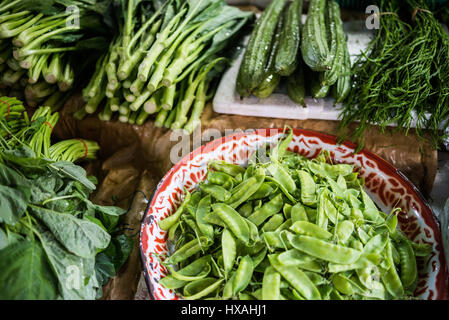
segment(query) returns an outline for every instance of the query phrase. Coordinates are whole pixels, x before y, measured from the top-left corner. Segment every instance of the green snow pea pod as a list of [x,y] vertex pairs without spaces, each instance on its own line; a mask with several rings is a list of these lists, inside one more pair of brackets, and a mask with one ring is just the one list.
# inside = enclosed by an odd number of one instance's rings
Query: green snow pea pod
[[[206,265],[208,265],[211,257],[209,254],[198,259],[181,269],[177,271],[177,275],[178,274],[188,277],[192,277],[196,276],[201,273],[204,269]],[[168,289],[177,289],[184,286],[188,282],[174,278],[171,274],[159,280],[159,283]]]
[[287,150],[290,143],[291,143],[293,136],[293,131],[290,127],[289,129],[289,133],[285,136],[285,138],[278,142],[276,146],[271,150],[270,158],[273,160],[278,161],[283,157]]
[[344,300],[344,299],[337,290],[336,288],[333,288],[329,296],[330,300]]
[[288,219],[284,221],[275,231],[277,232],[281,232],[281,231],[289,229],[289,228],[292,224],[292,220],[290,219]]
[[253,261],[250,256],[247,255],[240,260],[239,265],[236,271],[235,277],[233,283],[233,296],[235,296],[246,288],[250,282],[252,275],[254,270]]
[[345,219],[343,215],[342,214],[338,212],[337,208],[333,205],[332,201],[327,197],[324,200],[324,211],[329,221],[331,221],[334,225],[338,225],[337,224]]
[[354,230],[354,225],[351,221],[347,220],[344,220],[338,224],[336,233],[339,241],[340,242],[345,245],[347,241],[352,234]]
[[171,276],[176,279],[178,280],[187,281],[192,281],[202,279],[206,277],[210,272],[211,271],[211,267],[209,263],[207,263],[200,272],[196,275],[185,275],[182,273],[176,271],[173,267],[169,266],[168,267]]
[[236,247],[236,243],[234,238],[232,234],[229,230],[225,229],[224,229],[222,233],[222,246],[223,262],[225,273],[227,276],[232,269],[234,265],[237,251]]
[[337,184],[343,192],[344,193],[347,189],[347,184],[345,178],[341,175],[339,175],[337,179]]
[[175,241],[176,236],[176,232],[180,224],[180,222],[179,221],[170,227],[168,234],[168,237],[169,241]]
[[318,273],[314,272],[306,271],[304,272],[314,284],[315,286],[319,286],[328,284],[329,282],[329,281]]
[[232,194],[230,198],[225,202],[233,208],[237,208],[241,204],[249,199],[259,188],[265,179],[265,177],[261,175],[257,175],[259,176],[254,176],[248,179],[243,181],[239,186],[240,188],[236,190],[232,190]]
[[353,263],[348,264],[344,264],[328,263],[328,271],[331,273],[345,272],[346,271],[360,269],[369,267],[380,263],[380,256],[376,254],[370,254],[366,256],[362,255],[358,260]]
[[284,221],[284,218],[282,214],[275,214],[264,224],[261,230],[264,231],[268,232],[269,231],[274,231],[280,226],[281,226]]
[[301,202],[308,206],[315,206],[317,202],[316,191],[316,185],[312,177],[307,171],[301,170],[297,170],[298,175],[299,177],[301,188]]
[[255,243],[259,240],[259,232],[257,227],[254,223],[247,219],[245,221],[247,224],[249,228],[250,238],[250,242]]
[[231,195],[231,192],[227,190],[223,187],[218,185],[208,184],[201,183],[200,186],[201,190],[208,194],[209,194],[216,199],[221,202],[225,202],[230,199]]
[[392,214],[392,216],[386,220],[386,221],[387,229],[388,227],[390,233],[395,233],[397,229],[398,219],[397,214]]
[[[362,209],[362,202],[358,199],[358,195],[355,195],[350,192],[351,191],[356,189],[348,189],[346,193],[346,198],[348,202],[351,207],[351,209]],[[360,214],[359,214],[355,217],[362,219],[363,219],[363,216],[360,210]]]
[[181,298],[188,300],[196,300],[204,297],[212,293],[218,289],[221,285],[224,279],[219,280],[215,278],[206,278],[198,280],[188,283],[184,288],[184,294]]
[[233,185],[234,185],[233,178],[232,176],[226,173],[217,171],[209,171],[207,175],[207,179],[210,183],[215,185],[219,185],[225,188],[226,189],[232,189]]
[[360,240],[364,245],[369,241],[371,237],[367,234],[363,228],[359,227],[357,229],[357,234]]
[[321,265],[318,261],[312,261],[297,265],[298,268],[303,270],[312,272],[319,273],[323,271],[323,269]]
[[242,216],[246,218],[250,215],[251,215],[253,211],[253,207],[251,202],[247,202],[240,206],[240,209],[239,207],[238,211]]
[[307,207],[305,207],[305,210],[309,221],[315,223],[317,218],[317,210],[313,208]]
[[252,292],[252,296],[257,300],[263,300],[262,297],[262,288],[257,289],[256,291]]
[[212,241],[214,237],[214,230],[212,225],[205,220],[205,217],[210,214],[211,206],[211,196],[207,195],[200,200],[197,207],[196,214],[196,222],[201,233],[206,236]]
[[182,214],[184,210],[188,204],[191,198],[191,193],[187,190],[185,188],[185,197],[179,208],[177,209],[175,213],[162,220],[158,223],[159,227],[163,230],[168,230],[175,224],[179,221]]
[[[343,197],[343,193],[344,191],[338,184],[335,180],[328,176],[327,178],[326,176],[326,181],[329,185],[331,189],[334,194],[340,197]],[[342,175],[338,176],[341,177],[341,176]]]
[[280,291],[281,277],[279,273],[272,267],[268,267],[265,271],[263,278],[262,285],[262,299],[265,300],[279,300],[280,298]]
[[320,293],[316,287],[303,271],[294,266],[285,266],[279,263],[277,259],[277,255],[268,255],[271,264],[276,271],[280,273],[283,278],[289,282],[292,287],[299,292],[302,296],[308,300],[321,300],[321,296]]
[[316,224],[323,229],[327,230],[328,222],[328,217],[326,213],[327,206],[326,205],[327,203],[328,189],[324,189],[319,196],[319,200],[317,208]]
[[265,258],[267,253],[267,248],[263,248],[263,249],[259,251],[256,255],[252,257],[254,270]]
[[376,253],[380,254],[384,249],[388,241],[389,237],[388,233],[381,233],[383,234],[378,234],[367,241],[363,249],[364,254],[371,253]]
[[326,175],[328,175],[334,179],[335,179],[340,175],[344,177],[345,177],[352,174],[354,169],[354,165],[344,164],[335,164],[331,165],[327,163],[323,163],[323,168],[326,173]]
[[363,214],[361,210],[357,208],[352,208],[351,211],[351,218],[355,223],[358,226],[362,225],[364,223],[364,219]]
[[233,285],[236,274],[235,270],[227,281],[223,289],[222,298],[223,300],[227,300],[232,298],[233,296]]
[[176,279],[170,275],[160,279],[159,282],[163,287],[173,290],[181,288],[189,282]]
[[264,232],[263,235],[264,238],[266,243],[269,248],[274,249],[278,248],[287,250],[291,248],[291,246],[287,238],[287,235],[283,234],[279,232],[275,231],[276,232]]
[[212,168],[217,171],[223,172],[230,175],[234,177],[238,175],[239,174],[244,174],[245,170],[245,168],[241,167],[241,166],[225,162],[226,161],[220,160],[216,160],[209,162],[208,166]]
[[257,226],[261,225],[266,219],[278,213],[282,208],[284,204],[282,194],[278,194],[272,199],[264,204],[263,205],[260,209],[256,209],[254,213],[251,214],[248,218],[248,220],[252,222]]
[[286,219],[292,218],[291,217],[291,211],[293,207],[291,204],[287,203],[285,203],[283,207],[283,213]]
[[288,192],[289,193],[293,193],[296,189],[297,188],[295,182],[291,176],[285,168],[280,164],[276,162],[272,162],[267,166],[267,170],[271,175],[271,176],[279,182]]
[[218,225],[218,226],[225,227],[226,225],[222,219],[221,221],[221,219],[216,212],[212,211],[204,216],[204,221],[211,224]]
[[266,180],[267,180],[276,184],[282,192],[287,198],[288,200],[294,204],[295,204],[298,202],[289,192],[282,183],[275,178],[274,177],[266,176]]
[[325,230],[321,228],[315,224],[305,221],[295,221],[289,229],[291,230],[297,234],[309,236],[321,239],[327,240],[331,238],[332,238],[332,234],[326,230]]
[[276,184],[272,182],[266,182],[262,183],[258,190],[248,199],[250,200],[254,200],[263,199],[267,197],[271,194],[274,194],[277,190],[278,188]]
[[195,221],[192,217],[184,216],[182,218],[186,223],[194,232],[195,234],[199,236],[203,235]]
[[348,247],[343,246],[330,243],[313,237],[300,235],[294,235],[289,239],[292,246],[297,249],[301,251],[323,260],[341,264],[349,264],[355,262],[360,256],[362,252],[357,250],[352,249]]
[[186,209],[189,214],[193,217],[195,218],[196,213],[196,209],[199,202],[201,198],[201,193],[198,191],[194,191],[191,195],[190,200],[186,206]]
[[364,247],[361,241],[358,240],[352,237],[350,237],[349,243],[349,247],[359,251],[363,251]]
[[239,296],[239,300],[255,300],[255,298],[250,294],[245,292],[241,292],[240,294],[239,292],[238,298]]
[[226,204],[222,203],[212,204],[212,209],[232,232],[236,238],[241,240],[243,243],[248,244],[250,237],[250,230],[248,225],[245,219],[236,211],[230,206]]
[[240,183],[243,181],[243,175],[242,173],[238,173],[238,174],[234,176],[234,179],[235,183],[239,184]]
[[381,279],[385,287],[390,294],[394,297],[399,298],[404,295],[404,289],[400,278],[396,270],[393,260],[392,254],[391,241],[389,240],[386,245],[385,254],[385,260],[387,269],[381,269]]
[[279,254],[278,256],[278,260],[282,265],[291,266],[298,266],[315,260],[315,258],[300,251],[295,249],[290,249]]
[[207,237],[202,236],[198,239],[194,239],[185,244],[177,250],[163,262],[167,264],[176,264],[183,261],[199,252],[203,249],[208,246],[210,242]]
[[335,288],[340,292],[347,295],[353,295],[356,291],[357,290],[353,287],[353,283],[346,277],[339,273],[336,273],[332,278],[332,282]]
[[400,277],[404,287],[407,288],[413,286],[418,276],[416,259],[414,254],[413,249],[409,241],[402,239],[397,245],[397,250],[399,254],[400,258],[400,265],[401,275]]
[[364,207],[363,214],[364,218],[369,221],[376,222],[383,222],[384,220],[380,215],[378,210],[376,206],[369,196],[361,189],[361,194]]
[[309,221],[309,220],[305,207],[299,202],[293,206],[291,210],[291,219],[293,223],[299,221]]

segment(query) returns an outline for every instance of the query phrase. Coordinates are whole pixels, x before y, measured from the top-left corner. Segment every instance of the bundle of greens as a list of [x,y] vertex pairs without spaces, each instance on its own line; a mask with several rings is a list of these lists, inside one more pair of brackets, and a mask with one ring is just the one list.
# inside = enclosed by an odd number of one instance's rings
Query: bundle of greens
[[112,0],[24,0],[18,1],[2,0],[0,4],[0,85],[2,89],[19,97],[25,97],[29,106],[36,106],[44,101],[46,105],[52,106],[54,110],[58,109],[69,96],[68,91],[73,87],[75,79],[82,73],[88,71],[88,66],[94,63],[102,51],[107,47],[108,29],[103,21],[106,10]]
[[[93,142],[81,140],[68,140],[51,145],[50,138],[52,128],[56,123],[58,117],[57,113],[52,114],[48,107],[38,109],[30,121],[21,102],[14,98],[1,97],[0,102],[0,242],[0,282],[2,286],[0,293],[0,299],[95,299],[101,296],[103,287],[116,273],[126,260],[132,250],[132,240],[123,234],[119,226],[119,217],[125,213],[121,208],[97,205],[89,201],[89,196],[95,188],[96,178],[87,176],[83,168],[71,162],[80,159],[93,158],[98,145]],[[81,142],[83,152],[78,148]],[[93,148],[89,153],[86,148]]]
[[[387,125],[396,124],[399,130],[404,129],[406,134],[412,125],[416,125],[418,134],[422,135],[424,130],[428,130],[435,146],[446,137],[439,132],[449,125],[449,38],[440,24],[423,1],[408,0],[406,1],[382,1],[380,9],[384,13],[380,19],[380,28],[368,48],[358,59],[353,67],[353,89],[347,99],[345,107],[340,116],[342,120],[341,125],[344,129],[351,121],[360,121],[355,134],[362,148],[364,132],[370,124],[379,124],[384,130]],[[399,15],[403,9],[406,14],[402,20]]]
[[223,0],[169,0],[161,4],[157,1],[124,0],[115,8],[118,18],[119,31],[106,54],[98,60],[95,73],[87,87],[82,92],[87,105],[75,115],[79,118],[97,111],[105,100],[104,108],[99,114],[99,118],[106,121],[111,119],[113,113],[118,112],[120,121],[125,122],[143,124],[151,114],[157,114],[156,125],[174,129],[185,129],[190,132],[199,124],[201,115],[207,100],[212,96],[216,83],[214,79],[222,72],[226,59],[225,50],[253,14],[226,5]]

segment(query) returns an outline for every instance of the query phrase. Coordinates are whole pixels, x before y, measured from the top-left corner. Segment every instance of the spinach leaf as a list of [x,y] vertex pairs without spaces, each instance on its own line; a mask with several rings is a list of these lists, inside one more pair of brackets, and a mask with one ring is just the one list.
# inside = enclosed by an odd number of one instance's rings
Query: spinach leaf
[[34,151],[28,147],[24,146],[20,146],[13,150],[5,150],[2,154],[3,159],[8,163],[20,167],[20,172],[28,174],[37,174],[45,171],[47,164],[51,162],[42,158],[38,158]]
[[9,245],[9,241],[7,236],[5,232],[1,227],[0,230],[0,251]]
[[97,280],[101,286],[103,286],[107,284],[110,278],[114,277],[116,273],[116,270],[114,265],[110,256],[109,256],[103,252],[101,252],[96,256],[95,263],[95,268]]
[[32,242],[28,240],[23,240],[9,246],[0,251],[0,278],[1,287],[0,294],[0,299],[4,300],[17,299],[25,300],[46,299],[54,299],[56,296],[56,280],[53,275],[43,252],[42,248],[38,242]]
[[95,185],[88,179],[86,175],[86,171],[81,167],[74,164],[70,162],[65,161],[57,162],[48,165],[52,171],[57,172],[63,176],[68,177],[81,183],[86,188],[91,191],[95,190]]
[[91,221],[79,219],[70,214],[57,212],[34,205],[30,205],[31,210],[46,226],[54,235],[57,240],[69,251],[83,258],[90,258],[95,256],[99,250],[105,249],[108,245],[110,241],[110,235],[99,226]]
[[5,185],[10,187],[25,186],[29,187],[31,184],[28,180],[16,171],[13,169],[9,167],[4,164],[0,163],[0,184]]
[[0,185],[0,222],[4,222],[7,224],[12,225],[16,224],[23,215],[27,207],[27,199],[25,194],[21,190],[12,188],[7,186]]
[[55,274],[59,281],[59,290],[64,300],[92,300],[96,298],[96,293],[98,285],[94,270],[94,264],[95,260],[93,257],[88,259],[82,258],[67,251],[49,231],[40,232],[40,236],[43,247],[51,266]]

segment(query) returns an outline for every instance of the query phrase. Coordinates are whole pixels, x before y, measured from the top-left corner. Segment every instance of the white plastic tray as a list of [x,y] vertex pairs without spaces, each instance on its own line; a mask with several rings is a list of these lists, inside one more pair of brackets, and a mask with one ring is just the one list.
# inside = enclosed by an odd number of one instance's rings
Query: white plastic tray
[[[273,94],[268,98],[262,99],[252,96],[241,99],[235,89],[237,75],[243,57],[244,49],[241,54],[224,74],[218,87],[213,103],[213,110],[218,113],[274,118],[295,119],[303,120],[308,119],[337,120],[339,116],[341,105],[334,106],[334,100],[331,96],[324,99],[315,99],[309,96],[305,98],[306,108],[292,101],[286,93],[285,88],[277,88]],[[351,64],[355,61],[356,57],[362,51],[366,49],[373,34],[373,32],[367,29],[364,21],[359,20],[347,22],[343,24],[348,43],[348,49],[351,56]],[[247,43],[249,37],[247,37],[244,42]],[[411,127],[415,127],[415,123],[412,123]]]

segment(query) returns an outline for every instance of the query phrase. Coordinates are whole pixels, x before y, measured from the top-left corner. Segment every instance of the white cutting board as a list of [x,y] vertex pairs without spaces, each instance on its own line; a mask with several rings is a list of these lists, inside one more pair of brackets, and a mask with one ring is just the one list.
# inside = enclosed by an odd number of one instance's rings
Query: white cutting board
[[[340,105],[334,106],[334,99],[330,96],[324,99],[315,99],[310,96],[305,98],[306,108],[292,101],[288,96],[285,88],[278,87],[270,97],[263,99],[252,96],[241,99],[235,89],[237,75],[244,53],[243,49],[241,54],[224,74],[217,89],[213,102],[213,110],[218,113],[251,116],[275,118],[294,119],[304,120],[309,119],[338,120]],[[347,37],[348,49],[351,56],[351,63],[353,63],[360,52],[365,51],[374,32],[367,29],[363,20],[346,22],[343,24],[344,30]],[[244,42],[245,44],[249,39],[249,35]],[[411,127],[415,127],[415,123],[412,123]],[[303,20],[307,17],[303,14]]]

